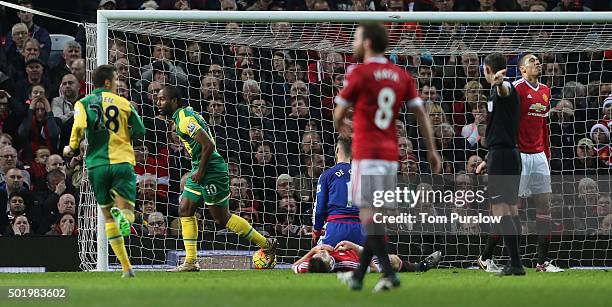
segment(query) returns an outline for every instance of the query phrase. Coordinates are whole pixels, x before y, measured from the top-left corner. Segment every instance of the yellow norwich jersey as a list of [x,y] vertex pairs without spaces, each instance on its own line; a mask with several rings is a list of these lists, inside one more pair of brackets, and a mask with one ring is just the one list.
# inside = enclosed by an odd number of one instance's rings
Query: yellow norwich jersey
[[104,88],[98,88],[89,95],[75,103],[74,123],[69,145],[73,150],[77,149],[84,133],[88,141],[86,157],[86,164],[88,168],[104,165],[127,163],[135,165],[134,151],[131,143],[132,139],[144,136],[145,128],[138,114],[128,100],[111,92]]

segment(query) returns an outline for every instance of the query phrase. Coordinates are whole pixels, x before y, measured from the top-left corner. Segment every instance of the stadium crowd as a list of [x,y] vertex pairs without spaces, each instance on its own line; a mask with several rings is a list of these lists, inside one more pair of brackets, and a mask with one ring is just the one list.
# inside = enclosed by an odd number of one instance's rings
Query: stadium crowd
[[[350,55],[328,50],[271,49],[245,45],[204,43],[112,31],[109,42],[109,62],[115,66],[119,76],[118,93],[133,103],[148,130],[145,140],[135,142],[137,183],[137,221],[133,232],[146,236],[179,236],[178,200],[183,184],[181,179],[192,167],[184,146],[155,107],[156,95],[165,84],[178,85],[183,91],[183,100],[203,115],[215,136],[217,148],[229,165],[231,195],[230,208],[262,230],[276,236],[310,236],[313,201],[319,175],[334,164],[334,131],[331,119],[334,97],[342,86],[344,74],[352,62]],[[64,160],[60,151],[68,142],[73,121],[74,103],[87,93],[84,32],[68,33],[76,37],[55,51],[43,17],[7,9],[5,15],[16,14],[19,22],[4,26],[9,30],[0,34],[0,207],[0,235],[77,235],[77,214],[83,179],[83,155],[87,144],[82,142],[79,156]],[[538,54],[544,66],[541,82],[551,87],[553,94],[550,115],[551,168],[556,177],[552,202],[554,231],[580,231],[587,234],[608,233],[612,230],[612,210],[610,190],[601,187],[597,176],[609,176],[612,165],[609,124],[612,115],[612,51]],[[435,128],[436,142],[444,161],[444,173],[440,178],[430,175],[414,118],[404,112],[396,124],[400,148],[400,182],[424,188],[475,189],[483,186],[482,178],[475,177],[476,166],[486,158],[487,145],[485,137],[488,87],[481,71],[482,54],[468,50],[461,34],[462,25],[421,25],[409,24],[389,25],[389,31],[408,31],[425,33],[419,39],[436,39],[426,33],[453,32],[454,47],[464,52],[459,56],[435,56],[425,51],[418,55],[390,54],[391,60],[406,67],[418,81],[419,90]],[[95,15],[94,9],[258,10],[425,11],[572,11],[611,10],[612,1],[564,0],[525,0],[507,1],[485,0],[304,0],[157,0],[88,0],[90,17]],[[411,211],[442,215],[488,211],[487,205],[420,204]],[[415,225],[410,230],[450,231],[465,234],[476,234],[484,230],[477,225],[462,224],[443,229],[426,229],[431,225]],[[309,29],[304,37],[319,39],[320,33],[334,32],[335,37],[350,36],[350,28]],[[203,220],[203,231],[218,231],[209,216]],[[278,32],[289,27],[289,23],[272,23],[269,30]],[[228,30],[249,26],[228,22],[224,27]],[[36,8],[30,0],[19,0],[17,4]],[[508,54],[511,63],[515,63],[519,54]],[[515,69],[508,74],[513,80],[519,77]],[[526,222],[525,230],[533,233],[533,226]]]

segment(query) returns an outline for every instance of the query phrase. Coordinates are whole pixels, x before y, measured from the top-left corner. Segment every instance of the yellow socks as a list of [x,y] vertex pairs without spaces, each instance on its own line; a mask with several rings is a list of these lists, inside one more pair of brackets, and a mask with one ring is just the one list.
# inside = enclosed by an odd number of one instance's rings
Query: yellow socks
[[257,245],[261,248],[267,248],[267,239],[258,232],[243,218],[237,215],[232,214],[226,225],[226,228],[249,240]]
[[186,253],[185,262],[195,263],[197,259],[197,242],[198,230],[197,221],[195,215],[190,217],[180,217],[180,219],[182,230],[182,234]]
[[135,218],[133,211],[134,210],[128,209],[121,209],[121,211],[124,216],[130,223],[131,225],[134,222]]
[[131,267],[131,266],[124,243],[124,239],[120,233],[118,227],[114,221],[108,222],[105,225],[106,232],[108,240],[111,246],[113,251],[121,264],[122,268],[124,272],[128,271]]

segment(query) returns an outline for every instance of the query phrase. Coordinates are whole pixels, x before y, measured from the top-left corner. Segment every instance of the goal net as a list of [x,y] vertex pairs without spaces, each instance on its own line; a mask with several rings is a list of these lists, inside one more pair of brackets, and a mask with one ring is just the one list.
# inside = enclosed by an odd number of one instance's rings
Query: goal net
[[[337,135],[332,123],[333,99],[338,92],[348,67],[353,64],[351,40],[357,24],[352,22],[251,22],[247,15],[242,22],[182,21],[178,11],[174,21],[109,20],[106,56],[119,72],[119,94],[132,101],[148,129],[144,140],[136,141],[138,180],[135,229],[127,242],[132,262],[143,265],[174,265],[181,259],[183,247],[178,218],[178,199],[181,192],[181,177],[192,168],[185,149],[155,109],[155,96],[164,83],[180,87],[184,101],[205,118],[214,134],[218,151],[228,161],[231,180],[230,210],[252,222],[256,229],[281,241],[279,263],[291,263],[310,249],[312,217],[318,175],[334,164],[334,146]],[[424,144],[414,117],[404,108],[397,122],[400,151],[400,181],[410,186],[451,190],[484,188],[484,180],[473,175],[475,165],[487,155],[483,111],[489,91],[482,70],[483,57],[493,52],[505,53],[509,61],[508,77],[511,82],[520,78],[516,62],[521,53],[535,53],[543,64],[541,82],[551,88],[550,136],[553,191],[552,202],[553,229],[550,257],[563,266],[610,266],[610,231],[612,222],[608,166],[611,106],[612,58],[612,30],[609,24],[572,22],[565,23],[537,22],[539,15],[532,15],[532,23],[500,22],[386,22],[390,37],[388,59],[413,73],[435,129],[436,139],[444,161],[443,176],[429,175]],[[490,225],[450,222],[433,225],[422,224],[402,225],[390,230],[390,251],[415,261],[437,249],[444,252],[443,266],[470,267],[483,248]],[[200,257],[207,258],[209,268],[241,268],[254,246],[215,224],[205,207],[198,209]],[[83,270],[93,270],[107,252],[99,241],[96,203],[86,181],[82,186],[79,220],[80,253]],[[447,202],[421,203],[407,211],[413,214],[424,213],[434,216],[489,214],[488,204],[458,206],[455,199]],[[536,259],[535,206],[522,204],[520,208],[524,232],[528,234],[521,250],[525,259]],[[87,25],[88,73],[94,69],[99,45],[95,23]],[[118,262],[109,254],[109,266]]]

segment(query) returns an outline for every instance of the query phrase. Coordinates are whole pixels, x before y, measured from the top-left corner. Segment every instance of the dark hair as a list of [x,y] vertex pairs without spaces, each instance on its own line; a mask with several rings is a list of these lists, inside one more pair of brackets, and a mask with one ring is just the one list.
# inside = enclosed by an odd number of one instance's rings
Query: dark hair
[[353,156],[352,155],[351,147],[352,145],[351,139],[343,137],[339,137],[337,141],[337,144],[345,155],[349,157]]
[[308,272],[311,273],[329,273],[330,271],[330,267],[326,265],[324,261],[320,258],[310,258],[308,268]]
[[361,23],[360,26],[362,29],[362,36],[363,40],[370,40],[372,44],[372,49],[374,52],[381,53],[385,51],[388,45],[388,34],[383,24],[379,23],[374,23],[368,22],[366,23]]
[[170,100],[177,99],[177,105],[181,107],[181,94],[178,88],[173,86],[167,85],[162,88],[164,95],[167,100]]
[[532,53],[530,53],[526,52],[528,53],[523,53],[519,54],[519,59],[517,63],[517,66],[520,67],[525,65],[525,63],[524,62],[527,56],[533,55],[536,56]]
[[104,87],[105,85],[105,81],[109,81],[113,80],[114,76],[115,68],[113,65],[101,65],[96,68],[93,73],[93,79],[94,87],[99,88]]
[[492,53],[485,57],[484,62],[485,65],[490,67],[493,72],[494,73],[504,69],[506,69],[507,64],[507,60],[505,56],[500,53]]
[[65,180],[66,176],[62,171],[58,169],[54,169],[47,173],[47,177],[46,175],[47,180],[54,177],[56,178],[63,177]]
[[23,194],[19,192],[15,192],[10,194],[8,199],[11,200],[9,199],[13,199],[12,198],[17,196],[22,198],[23,199],[25,198]]
[[23,6],[28,5],[32,6],[32,1],[30,0],[20,0],[18,1],[18,5],[19,5]]

